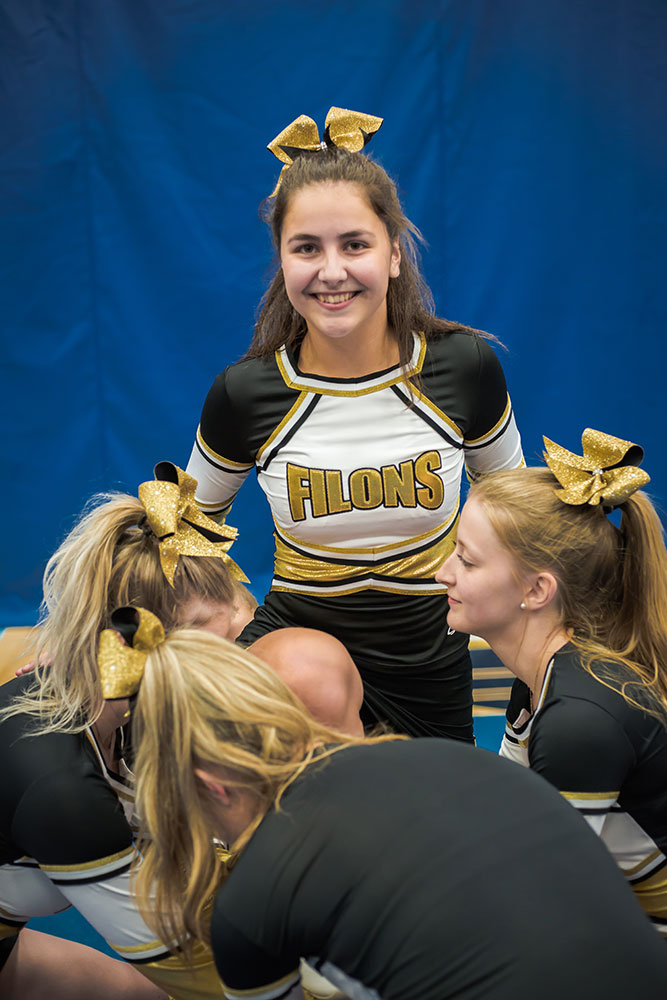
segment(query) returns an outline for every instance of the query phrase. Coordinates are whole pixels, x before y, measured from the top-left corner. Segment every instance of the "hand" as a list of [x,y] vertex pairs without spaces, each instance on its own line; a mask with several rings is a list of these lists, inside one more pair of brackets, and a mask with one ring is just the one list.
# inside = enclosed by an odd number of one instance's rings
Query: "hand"
[[[15,676],[20,677],[34,671],[37,665],[34,660],[20,667],[15,672]],[[53,662],[53,658],[47,650],[39,656],[39,666],[43,669],[50,667]]]

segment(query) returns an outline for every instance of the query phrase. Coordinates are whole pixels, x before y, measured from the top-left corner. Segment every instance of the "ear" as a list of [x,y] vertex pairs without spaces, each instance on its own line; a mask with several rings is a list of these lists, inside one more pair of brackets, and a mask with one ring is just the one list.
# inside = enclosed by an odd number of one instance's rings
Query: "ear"
[[524,596],[523,602],[528,610],[536,611],[541,610],[551,605],[555,602],[558,592],[558,581],[554,574],[547,571],[543,571],[528,575],[527,582],[528,588]]
[[194,772],[197,778],[203,783],[207,790],[223,803],[229,804],[229,794],[224,784],[220,781],[219,777],[212,773],[201,768],[195,768]]
[[397,278],[400,273],[400,269],[401,255],[399,242],[398,238],[393,241],[391,249],[390,268],[389,274],[391,278]]

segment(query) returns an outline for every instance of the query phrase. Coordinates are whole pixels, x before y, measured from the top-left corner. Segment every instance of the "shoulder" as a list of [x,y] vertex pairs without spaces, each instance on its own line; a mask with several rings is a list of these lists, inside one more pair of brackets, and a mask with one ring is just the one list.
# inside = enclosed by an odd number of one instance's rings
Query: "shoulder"
[[215,379],[207,397],[205,407],[215,406],[247,404],[248,398],[251,397],[269,382],[275,382],[281,378],[277,367],[275,357],[271,356],[267,358],[256,358],[242,359],[225,368]]
[[23,774],[23,789],[19,790],[12,826],[12,839],[21,850],[41,863],[62,864],[83,864],[128,850],[132,843],[132,833],[116,794],[106,781],[86,749],[84,734],[47,734],[25,739],[22,757],[28,772]]
[[431,366],[436,367],[443,364],[454,365],[460,370],[477,374],[486,366],[500,368],[500,362],[489,340],[475,331],[460,327],[445,332],[434,334],[426,339],[426,353],[424,368]]
[[630,769],[635,765],[637,758],[634,746],[632,722],[626,711],[626,704],[621,696],[596,680],[582,667],[580,655],[574,650],[557,655],[547,691],[542,706],[533,719],[530,733],[529,752],[531,766],[562,789],[594,790],[601,784],[612,782],[615,788],[619,787]]

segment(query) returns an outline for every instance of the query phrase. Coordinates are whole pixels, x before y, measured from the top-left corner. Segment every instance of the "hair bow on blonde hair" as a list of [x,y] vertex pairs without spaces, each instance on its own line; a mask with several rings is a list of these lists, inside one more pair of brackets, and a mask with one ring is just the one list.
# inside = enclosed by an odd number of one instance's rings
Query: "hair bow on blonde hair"
[[138,691],[143,674],[148,653],[165,640],[164,629],[158,618],[146,609],[129,607],[120,608],[113,612],[111,618],[112,628],[103,630],[100,635],[97,659],[103,699],[108,700],[131,697]]
[[305,115],[301,115],[276,136],[267,147],[284,165],[271,198],[277,193],[284,173],[299,155],[329,148],[333,145],[351,152],[360,152],[384,123],[382,118],[332,106],[327,114],[323,139],[320,139],[317,125],[313,119]]
[[178,467],[169,462],[160,462],[155,467],[155,481],[145,482],[139,486],[138,494],[145,511],[148,525],[159,541],[160,560],[165,577],[172,586],[179,556],[214,556],[223,558],[232,577],[243,582],[249,582],[247,577],[227,553],[238,533],[235,528],[225,525],[219,525],[206,516],[197,506],[195,500],[196,480]]
[[625,502],[631,495],[650,481],[648,474],[637,467],[643,459],[643,449],[635,444],[587,427],[582,436],[583,456],[575,455],[547,438],[543,438],[545,448],[544,457],[547,465],[561,485],[562,489],[555,488],[556,495],[565,503],[572,505],[602,505],[607,508],[612,509]]

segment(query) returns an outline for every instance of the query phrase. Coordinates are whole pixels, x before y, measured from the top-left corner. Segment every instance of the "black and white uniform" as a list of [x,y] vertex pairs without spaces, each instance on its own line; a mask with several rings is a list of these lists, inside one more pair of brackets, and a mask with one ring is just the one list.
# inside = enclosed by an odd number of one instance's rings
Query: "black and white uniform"
[[416,334],[407,376],[419,375],[422,389],[411,389],[400,366],[356,379],[336,379],[302,373],[292,352],[284,347],[271,358],[240,361],[218,376],[206,400],[188,471],[198,482],[197,503],[211,517],[226,517],[236,494],[254,467],[269,502],[275,525],[276,556],[271,591],[240,639],[247,643],[276,628],[290,626],[316,627],[337,636],[347,647],[362,675],[370,718],[388,721],[400,730],[419,735],[447,735],[471,739],[471,680],[466,636],[447,634],[445,588],[434,580],[436,571],[452,550],[459,511],[460,482],[464,465],[470,477],[523,464],[520,441],[500,364],[487,341],[462,329],[427,341]]
[[[130,867],[134,857],[134,795],[130,773],[119,760],[119,774],[108,771],[92,731],[27,735],[35,721],[26,715],[14,715],[0,723],[0,754],[3,764],[3,778],[0,784],[0,940],[5,941],[1,951],[7,959],[12,942],[31,917],[55,914],[73,905],[106,940],[112,949],[173,996],[181,999],[220,997],[220,987],[208,949],[196,947],[196,969],[192,970],[168,951],[144,922],[130,893]],[[0,688],[0,709],[33,682],[31,675],[11,681]]]
[[[614,856],[648,915],[662,933],[667,937],[667,728],[654,717],[632,706],[616,691],[597,680],[582,667],[579,652],[569,643],[550,662],[535,710],[531,718],[529,690],[523,682],[515,680],[507,713],[507,727],[500,753],[532,768],[557,787],[566,799],[580,811]],[[596,664],[594,669],[618,684],[618,667],[611,662]]]
[[[613,862],[596,837],[546,782],[490,753],[447,740],[421,739],[346,748],[311,766],[284,794],[280,810],[267,813],[216,898],[211,927],[215,959],[228,1000],[285,1000],[299,997],[299,959],[302,955],[346,995],[357,1000],[515,1000],[524,983],[541,1000],[629,1000],[664,1000],[667,977],[667,950],[651,928]],[[582,871],[586,871],[586,891],[582,891]]]

